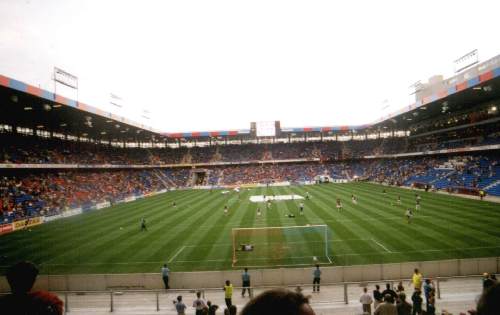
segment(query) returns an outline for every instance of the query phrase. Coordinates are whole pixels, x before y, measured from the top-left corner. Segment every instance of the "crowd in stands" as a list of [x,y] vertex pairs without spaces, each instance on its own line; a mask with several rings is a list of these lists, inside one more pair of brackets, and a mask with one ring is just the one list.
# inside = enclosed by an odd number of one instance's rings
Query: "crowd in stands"
[[[130,196],[139,196],[164,189],[188,187],[194,185],[206,185],[215,186],[251,184],[271,184],[277,182],[299,183],[318,180],[318,175],[331,179],[366,180],[395,185],[413,186],[417,184],[428,185],[431,189],[444,190],[460,187],[485,191],[491,195],[500,195],[500,156],[493,154],[488,155],[468,155],[390,159],[377,159],[335,162],[324,162],[245,164],[209,167],[200,169],[182,168],[116,170],[103,170],[45,171],[16,173],[0,178],[0,221],[10,221],[30,216],[58,214],[66,209],[91,207],[97,203],[108,202],[112,203]],[[198,178],[194,177],[195,172],[203,174]]]
[[25,163],[36,164],[69,164],[92,165],[100,164],[123,165],[151,165],[237,162],[298,159],[309,160],[335,160],[356,159],[371,155],[393,154],[411,152],[418,152],[443,149],[452,149],[489,144],[496,144],[500,142],[498,128],[488,125],[475,128],[468,128],[443,134],[412,138],[400,137],[342,141],[324,141],[263,144],[236,144],[205,146],[188,148],[184,146],[177,148],[125,148],[104,144],[64,140],[57,138],[45,138],[30,136],[6,134],[0,134],[0,163],[15,164]]
[[147,194],[165,188],[162,182],[150,171],[140,170],[128,171],[98,171],[46,172],[17,177],[13,176],[7,176],[0,178],[0,222],[9,222],[26,217],[41,215],[51,215],[61,213],[65,210],[78,207],[87,208],[103,202],[108,202],[112,203],[130,196]]

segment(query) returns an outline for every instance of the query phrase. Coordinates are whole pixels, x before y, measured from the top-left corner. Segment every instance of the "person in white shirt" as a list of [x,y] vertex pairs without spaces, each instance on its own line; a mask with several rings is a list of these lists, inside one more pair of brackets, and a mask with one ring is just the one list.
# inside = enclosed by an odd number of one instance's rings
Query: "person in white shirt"
[[193,306],[195,309],[195,314],[198,315],[202,315],[205,308],[207,308],[207,306],[205,300],[201,298],[201,292],[197,291],[199,292],[196,292],[196,298],[193,302]]
[[371,315],[371,305],[373,302],[373,300],[370,294],[368,293],[367,292],[367,287],[363,288],[363,293],[360,297],[360,302],[362,305],[363,314],[366,314]]

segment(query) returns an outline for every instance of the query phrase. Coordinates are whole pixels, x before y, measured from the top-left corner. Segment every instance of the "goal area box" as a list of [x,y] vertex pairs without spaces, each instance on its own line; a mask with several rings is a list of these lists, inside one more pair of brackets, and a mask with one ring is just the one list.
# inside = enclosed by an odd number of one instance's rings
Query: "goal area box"
[[307,225],[303,226],[264,227],[252,228],[232,228],[232,267],[261,267],[328,264],[332,263],[330,256],[329,229],[328,225]]

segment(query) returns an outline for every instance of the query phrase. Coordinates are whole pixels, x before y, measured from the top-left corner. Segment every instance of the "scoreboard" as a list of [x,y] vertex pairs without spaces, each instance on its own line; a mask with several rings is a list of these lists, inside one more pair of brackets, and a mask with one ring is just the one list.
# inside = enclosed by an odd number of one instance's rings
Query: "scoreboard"
[[280,130],[280,122],[278,121],[261,121],[259,122],[252,122],[251,125],[251,134],[252,134],[258,137],[274,137],[278,135]]

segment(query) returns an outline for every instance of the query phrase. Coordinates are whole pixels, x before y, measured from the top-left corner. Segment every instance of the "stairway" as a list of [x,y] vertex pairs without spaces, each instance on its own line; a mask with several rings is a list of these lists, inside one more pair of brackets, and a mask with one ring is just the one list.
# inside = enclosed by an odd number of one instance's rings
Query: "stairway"
[[158,170],[153,170],[153,174],[163,183],[165,189],[168,189],[169,185],[169,183],[166,182],[169,181],[171,186],[169,187],[175,187],[175,185],[169,179],[164,177]]
[[483,188],[483,190],[486,190],[484,191],[492,189],[497,186],[500,185],[500,180],[497,180],[493,182]]

